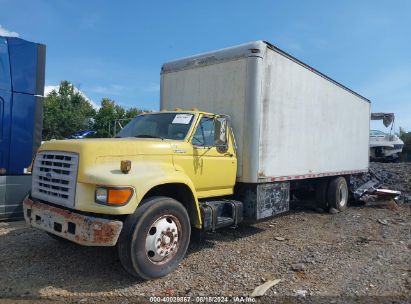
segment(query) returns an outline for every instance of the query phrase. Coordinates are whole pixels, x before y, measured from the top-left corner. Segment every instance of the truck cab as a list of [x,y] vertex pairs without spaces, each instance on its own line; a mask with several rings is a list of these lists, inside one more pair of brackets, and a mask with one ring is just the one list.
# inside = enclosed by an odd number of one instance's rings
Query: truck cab
[[23,202],[26,221],[34,227],[44,230],[54,237],[67,239],[79,244],[91,246],[112,246],[118,244],[120,258],[127,271],[138,277],[151,278],[164,275],[174,269],[185,254],[190,237],[191,227],[211,229],[222,224],[230,225],[237,222],[238,204],[223,202],[213,207],[222,215],[228,207],[229,216],[212,218],[211,207],[201,210],[200,200],[212,197],[225,197],[233,194],[237,165],[235,142],[227,116],[193,110],[187,111],[177,110],[139,114],[117,134],[116,138],[50,141],[40,147],[33,164],[32,194]]

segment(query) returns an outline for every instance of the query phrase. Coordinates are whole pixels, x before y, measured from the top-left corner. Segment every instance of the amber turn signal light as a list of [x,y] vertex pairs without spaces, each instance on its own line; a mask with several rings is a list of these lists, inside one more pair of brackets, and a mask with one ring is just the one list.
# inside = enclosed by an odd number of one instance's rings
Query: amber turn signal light
[[131,188],[126,187],[110,188],[102,187],[98,187],[97,189],[96,187],[95,197],[95,201],[98,203],[109,205],[118,206],[122,206],[128,203],[130,200],[133,194],[133,189]]
[[117,205],[123,205],[127,203],[130,199],[132,195],[132,189],[128,188],[124,188],[126,189],[109,189],[108,194],[108,204]]

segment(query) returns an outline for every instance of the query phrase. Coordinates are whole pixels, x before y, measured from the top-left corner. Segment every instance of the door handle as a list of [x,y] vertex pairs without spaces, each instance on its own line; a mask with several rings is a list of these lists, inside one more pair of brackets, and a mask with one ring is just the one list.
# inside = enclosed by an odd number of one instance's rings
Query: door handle
[[235,155],[233,153],[227,152],[223,155],[226,156],[232,157]]

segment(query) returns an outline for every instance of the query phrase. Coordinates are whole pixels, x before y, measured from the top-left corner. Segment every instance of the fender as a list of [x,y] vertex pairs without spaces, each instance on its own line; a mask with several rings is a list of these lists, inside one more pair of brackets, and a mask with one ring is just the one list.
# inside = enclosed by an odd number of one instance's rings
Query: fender
[[[157,186],[166,184],[177,183],[186,185],[190,190],[194,198],[195,206],[195,210],[197,210],[197,217],[194,221],[195,226],[201,226],[201,218],[198,200],[194,186],[191,180],[181,171],[177,171],[172,163],[168,162],[152,160],[132,160],[131,171],[127,174],[123,174],[120,170],[120,161],[98,164],[87,168],[87,169],[77,181],[75,206],[77,210],[96,213],[107,214],[132,214],[136,209],[145,195],[152,189]],[[94,198],[96,186],[128,186],[134,189],[133,197],[127,205],[115,207],[103,205],[96,203]]]

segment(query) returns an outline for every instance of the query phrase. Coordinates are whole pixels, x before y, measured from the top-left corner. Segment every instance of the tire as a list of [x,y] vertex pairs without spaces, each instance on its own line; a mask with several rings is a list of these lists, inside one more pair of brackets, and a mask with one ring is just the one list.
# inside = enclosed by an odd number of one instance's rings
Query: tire
[[343,177],[336,177],[329,182],[327,193],[327,197],[328,203],[330,208],[334,208],[341,212],[345,210],[347,207],[349,194],[348,196],[348,187],[346,179]]
[[189,244],[191,231],[190,221],[187,211],[182,204],[173,199],[165,197],[153,197],[146,200],[142,201],[140,206],[136,209],[135,213],[128,216],[125,221],[118,242],[118,252],[120,261],[125,270],[133,276],[146,280],[162,277],[173,271],[179,264],[185,255]]
[[316,203],[317,207],[322,209],[325,211],[327,211],[329,207],[328,204],[328,194],[327,192],[328,188],[328,184],[329,180],[325,178],[324,179],[320,179],[317,181],[316,188]]

